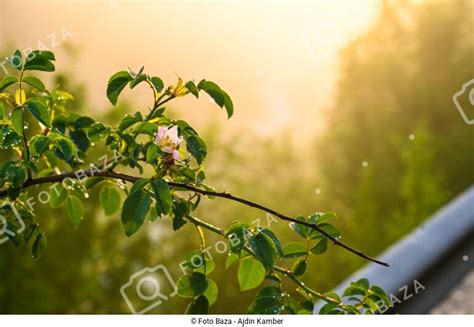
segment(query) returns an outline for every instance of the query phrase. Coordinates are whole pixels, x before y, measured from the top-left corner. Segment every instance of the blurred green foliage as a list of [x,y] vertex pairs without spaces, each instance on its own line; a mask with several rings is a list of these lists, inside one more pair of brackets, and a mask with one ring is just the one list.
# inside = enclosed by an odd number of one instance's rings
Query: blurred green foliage
[[[290,215],[316,211],[337,211],[344,241],[374,256],[407,233],[450,199],[474,183],[474,129],[463,121],[452,102],[452,97],[472,76],[474,69],[474,43],[472,39],[472,16],[469,0],[425,2],[415,6],[406,1],[395,5],[386,4],[371,29],[347,46],[341,54],[341,73],[335,105],[327,113],[326,132],[313,142],[297,142],[286,137],[294,132],[282,133],[269,139],[257,139],[252,135],[239,131],[239,136],[227,141],[220,140],[221,126],[211,126],[200,134],[208,142],[209,156],[207,170],[208,179],[214,186],[262,203]],[[164,263],[176,281],[181,275],[179,264],[183,255],[199,247],[199,238],[189,239],[191,225],[176,232],[166,222],[156,221],[129,238],[124,235],[118,217],[105,217],[100,208],[98,191],[92,191],[86,207],[85,219],[78,230],[74,230],[63,207],[52,212],[47,205],[36,205],[37,217],[48,235],[48,249],[39,260],[32,259],[28,249],[19,250],[8,244],[0,246],[0,313],[127,313],[128,309],[119,293],[120,286],[127,282],[130,275],[142,268]],[[329,253],[312,262],[304,279],[317,289],[328,290],[366,262],[338,248],[330,247]],[[260,213],[237,204],[215,200],[204,202],[198,213],[211,222],[229,224],[232,220],[259,221],[264,226],[269,222],[285,243],[297,239],[283,221],[277,223]],[[236,278],[228,278],[229,273],[236,277],[237,266],[225,269],[225,257],[212,250],[217,268],[209,275],[220,286],[219,299],[211,311],[221,313],[244,312],[253,299],[254,292],[240,292]],[[84,87],[73,83],[67,73],[55,80],[66,89],[75,90],[76,108],[86,111]],[[153,311],[157,313],[182,313],[186,305],[185,300],[174,297]],[[126,104],[107,112],[103,118],[113,124],[131,110]],[[97,148],[91,157],[101,158],[104,150]],[[209,234],[208,245],[218,240]]]

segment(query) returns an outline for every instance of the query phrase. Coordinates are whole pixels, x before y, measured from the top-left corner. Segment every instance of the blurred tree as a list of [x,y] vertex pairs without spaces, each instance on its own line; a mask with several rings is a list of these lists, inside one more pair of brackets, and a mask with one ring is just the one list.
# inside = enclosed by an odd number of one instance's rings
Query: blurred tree
[[452,97],[472,76],[474,69],[474,40],[472,36],[472,1],[456,0],[457,1],[392,2],[386,1],[378,19],[368,31],[353,42],[341,52],[341,74],[335,106],[327,112],[328,121],[327,133],[317,141],[318,161],[321,177],[327,190],[324,199],[337,206],[336,210],[347,220],[348,228],[377,233],[378,238],[369,239],[354,232],[345,234],[363,248],[380,250],[406,233],[451,198],[474,183],[474,129],[463,122],[452,101]]

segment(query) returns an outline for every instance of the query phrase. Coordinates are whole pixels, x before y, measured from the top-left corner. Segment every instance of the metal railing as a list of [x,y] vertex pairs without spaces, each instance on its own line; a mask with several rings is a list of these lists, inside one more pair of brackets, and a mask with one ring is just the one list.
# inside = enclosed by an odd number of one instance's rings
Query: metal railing
[[[419,314],[428,313],[434,306],[442,301],[453,287],[457,285],[466,274],[474,269],[474,185],[458,196],[411,233],[390,247],[378,259],[390,264],[389,268],[374,264],[368,264],[341,283],[334,291],[340,294],[348,287],[351,282],[365,277],[373,284],[381,286],[391,298],[393,307],[382,313],[415,313]],[[323,303],[315,303],[314,314],[318,312]]]

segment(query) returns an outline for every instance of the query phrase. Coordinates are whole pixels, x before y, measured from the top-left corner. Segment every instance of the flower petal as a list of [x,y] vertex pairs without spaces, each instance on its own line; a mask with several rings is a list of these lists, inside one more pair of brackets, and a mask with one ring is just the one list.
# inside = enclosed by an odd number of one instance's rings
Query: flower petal
[[173,158],[176,160],[180,160],[181,158],[178,150],[173,150],[172,153]]
[[168,128],[164,127],[159,127],[158,129],[158,133],[156,134],[156,138],[155,143],[157,144],[166,137],[167,131],[168,133]]
[[180,139],[178,135],[178,127],[175,125],[168,130],[167,135],[169,136],[170,140],[173,144],[178,145],[180,141]]

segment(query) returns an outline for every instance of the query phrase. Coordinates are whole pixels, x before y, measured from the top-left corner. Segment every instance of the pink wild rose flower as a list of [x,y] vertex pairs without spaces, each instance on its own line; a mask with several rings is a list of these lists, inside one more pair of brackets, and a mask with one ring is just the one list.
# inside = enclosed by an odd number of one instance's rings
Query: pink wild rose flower
[[178,128],[179,127],[175,126],[170,127],[159,127],[156,135],[155,144],[164,152],[171,154],[174,160],[180,160],[181,157],[177,149],[181,141],[181,139],[178,134]]

